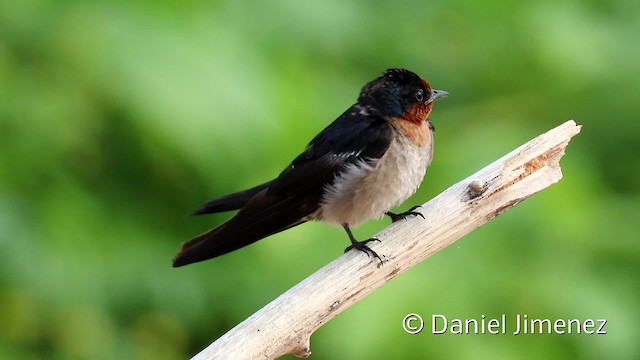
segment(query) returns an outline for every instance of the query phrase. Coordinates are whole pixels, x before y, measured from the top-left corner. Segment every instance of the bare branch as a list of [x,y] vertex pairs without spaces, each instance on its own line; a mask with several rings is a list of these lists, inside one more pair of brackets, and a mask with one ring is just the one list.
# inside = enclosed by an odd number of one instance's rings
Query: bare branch
[[193,358],[197,360],[214,359],[271,359],[290,353],[300,357],[310,356],[310,336],[318,328],[346,309],[398,275],[534,194],[559,181],[562,177],[559,162],[571,138],[580,132],[580,126],[571,120],[528,142],[464,180],[454,185],[422,206],[421,211],[427,220],[416,218],[394,223],[376,236],[384,241],[371,245],[376,252],[385,255],[383,266],[377,267],[378,260],[364,257],[362,253],[351,251],[330,263],[283,294],[221,337]]

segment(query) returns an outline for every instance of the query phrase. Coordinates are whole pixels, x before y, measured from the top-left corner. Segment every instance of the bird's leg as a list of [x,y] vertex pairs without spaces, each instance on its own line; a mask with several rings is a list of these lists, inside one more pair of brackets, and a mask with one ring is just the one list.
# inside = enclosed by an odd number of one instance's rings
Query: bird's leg
[[350,239],[352,245],[348,246],[345,250],[345,253],[350,250],[353,249],[364,252],[369,256],[373,255],[375,257],[380,261],[380,266],[383,262],[380,256],[374,251],[365,244],[376,241],[380,243],[380,240],[376,238],[371,238],[367,240],[361,241],[356,240],[349,227],[348,224],[343,224],[343,227],[347,233]]
[[402,220],[411,215],[414,216],[419,216],[425,219],[424,215],[422,213],[415,211],[417,209],[421,207],[419,205],[413,207],[407,211],[404,212],[399,214],[388,212],[384,213],[387,215],[391,218],[392,222],[396,222],[397,221]]

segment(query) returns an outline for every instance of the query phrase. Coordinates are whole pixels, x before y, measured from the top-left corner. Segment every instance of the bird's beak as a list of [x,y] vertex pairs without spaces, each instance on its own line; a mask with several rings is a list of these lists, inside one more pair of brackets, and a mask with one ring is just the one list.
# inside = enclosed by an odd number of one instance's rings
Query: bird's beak
[[433,102],[440,99],[447,97],[449,94],[448,92],[441,90],[432,90],[431,97],[425,101],[425,105]]

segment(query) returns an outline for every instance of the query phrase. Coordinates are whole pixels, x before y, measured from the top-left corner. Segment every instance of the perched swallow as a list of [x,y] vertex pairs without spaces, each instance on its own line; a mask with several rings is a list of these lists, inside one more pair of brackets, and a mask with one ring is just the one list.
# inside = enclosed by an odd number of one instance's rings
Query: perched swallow
[[390,209],[403,202],[417,190],[433,157],[433,126],[428,117],[435,101],[449,95],[445,91],[433,90],[427,82],[411,71],[397,68],[389,70],[363,87],[356,103],[314,138],[303,152],[275,179],[247,190],[228,195],[209,201],[193,213],[198,215],[239,209],[238,213],[223,224],[184,243],[173,261],[173,266],[177,267],[217,257],[253,243],[261,239],[311,220],[317,220],[343,227],[352,243],[345,251],[356,249],[381,259],[366,243],[379,239],[356,240],[350,229],[372,218],[380,218],[386,214],[394,221],[410,215],[422,215],[412,210],[401,214],[390,213]]

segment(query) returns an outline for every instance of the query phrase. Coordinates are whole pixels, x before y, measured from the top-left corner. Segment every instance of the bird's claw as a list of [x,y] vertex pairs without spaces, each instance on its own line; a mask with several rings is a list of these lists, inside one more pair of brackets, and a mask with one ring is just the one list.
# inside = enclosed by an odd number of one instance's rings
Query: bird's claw
[[376,252],[366,245],[367,243],[372,242],[380,242],[380,240],[376,238],[372,238],[367,240],[361,241],[356,241],[351,244],[353,245],[348,246],[344,251],[345,253],[350,250],[353,249],[366,253],[368,257],[374,256],[375,257],[380,261],[380,265],[384,262],[381,258]]
[[399,214],[396,214],[391,212],[387,212],[386,215],[387,215],[391,218],[392,222],[396,222],[400,220],[406,219],[409,216],[419,216],[425,219],[424,215],[422,213],[415,211],[417,209],[421,207],[419,205],[411,208],[409,210]]

